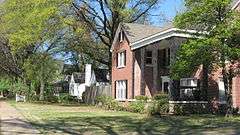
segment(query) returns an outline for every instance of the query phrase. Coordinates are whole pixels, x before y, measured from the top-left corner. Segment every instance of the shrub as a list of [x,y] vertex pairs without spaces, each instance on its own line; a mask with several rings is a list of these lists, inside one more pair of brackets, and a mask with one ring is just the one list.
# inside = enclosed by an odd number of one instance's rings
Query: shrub
[[132,102],[129,104],[128,109],[129,111],[139,113],[144,113],[145,111],[146,102],[138,100],[139,101]]
[[96,99],[96,103],[102,107],[106,108],[104,109],[113,110],[118,110],[116,111],[124,110],[124,109],[123,107],[119,105],[120,104],[111,97],[107,96],[98,96]]
[[44,94],[44,101],[55,103],[58,102],[58,98],[54,95],[53,91],[53,87],[48,85],[45,87]]
[[182,105],[177,105],[179,104],[175,105],[174,106],[174,114],[179,115],[185,115],[185,113],[184,109]]
[[150,98],[146,96],[137,96],[134,98],[138,101],[141,101],[148,102],[146,101]]
[[58,102],[61,103],[66,103],[77,102],[77,99],[76,98],[72,96],[67,93],[62,93],[60,94],[59,94],[58,98]]
[[159,94],[154,96],[152,101],[150,105],[148,107],[147,113],[150,115],[154,115],[165,114],[169,112],[169,111],[168,95],[167,94]]

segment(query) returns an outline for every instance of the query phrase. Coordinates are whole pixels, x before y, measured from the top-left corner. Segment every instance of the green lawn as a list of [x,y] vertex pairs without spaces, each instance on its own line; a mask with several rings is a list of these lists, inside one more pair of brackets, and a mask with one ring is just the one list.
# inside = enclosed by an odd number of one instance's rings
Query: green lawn
[[50,105],[37,104],[23,103],[17,103],[11,102],[11,104],[17,108],[33,125],[45,134],[110,134],[116,135],[119,134],[130,134],[128,135],[137,134],[143,135],[148,134],[201,134],[240,134],[240,117],[227,118],[223,117],[210,115],[192,116],[174,116],[152,117],[151,118],[144,115],[126,112],[107,111],[91,106],[72,106]]

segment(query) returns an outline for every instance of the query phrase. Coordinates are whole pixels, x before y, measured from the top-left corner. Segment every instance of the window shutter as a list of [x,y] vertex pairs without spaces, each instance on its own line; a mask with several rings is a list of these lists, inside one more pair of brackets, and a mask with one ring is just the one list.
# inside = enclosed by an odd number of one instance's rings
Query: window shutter
[[127,60],[126,55],[126,49],[124,52],[124,66],[126,66],[126,58]]
[[120,66],[117,64],[119,64],[118,61],[119,57],[119,53],[116,53],[116,67]]
[[121,36],[122,39],[120,40],[124,41],[125,35],[124,37],[124,33],[125,32],[121,31],[121,35],[122,37]]
[[115,91],[114,96],[116,100],[117,98],[117,82],[116,80],[114,86],[115,84]]
[[127,100],[128,98],[128,81],[126,79],[125,84],[125,94],[126,92],[125,97]]

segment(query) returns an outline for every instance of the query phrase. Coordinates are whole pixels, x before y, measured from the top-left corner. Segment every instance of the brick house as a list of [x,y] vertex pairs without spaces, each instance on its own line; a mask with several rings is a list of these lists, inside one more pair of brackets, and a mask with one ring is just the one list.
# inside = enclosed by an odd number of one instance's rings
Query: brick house
[[[112,93],[116,100],[122,101],[131,100],[140,95],[145,95],[151,97],[156,94],[162,92],[168,93],[170,85],[169,68],[170,64],[174,61],[176,53],[180,45],[190,38],[196,38],[192,35],[196,32],[193,30],[183,30],[175,28],[171,25],[168,25],[164,27],[155,27],[147,25],[128,23],[122,23],[118,27],[112,47]],[[210,77],[208,95],[209,97],[218,99],[221,103],[225,102],[224,84],[219,70],[213,73]],[[182,98],[188,97],[192,93],[199,88],[202,76],[202,71],[200,67],[193,75],[188,78],[181,79],[180,86],[185,87],[185,86],[192,89],[184,89],[179,91],[179,96]],[[235,107],[240,105],[240,77],[235,77],[233,80],[233,103]],[[240,2],[236,0],[233,5],[233,9],[238,9]]]

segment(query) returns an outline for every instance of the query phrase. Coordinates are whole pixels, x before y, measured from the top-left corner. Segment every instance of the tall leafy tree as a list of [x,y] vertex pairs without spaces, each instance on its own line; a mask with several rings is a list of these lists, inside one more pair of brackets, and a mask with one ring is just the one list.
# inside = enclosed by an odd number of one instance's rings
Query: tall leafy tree
[[[183,54],[189,51],[193,52],[195,60],[191,58],[188,60],[184,60],[181,63],[181,55],[176,65],[194,65],[203,64],[203,70],[205,76],[210,73],[208,70],[210,65],[216,65],[213,67],[222,69],[222,74],[224,82],[226,94],[227,96],[228,114],[232,114],[232,96],[231,87],[232,79],[235,75],[233,74],[235,69],[231,68],[240,58],[239,51],[240,53],[239,44],[235,40],[239,38],[239,17],[237,12],[231,10],[231,0],[203,0],[201,1],[185,0],[186,11],[175,18],[175,23],[177,27],[181,28],[190,29],[194,29],[200,32],[205,32],[205,34],[201,35],[201,40],[205,42],[195,42],[200,39],[193,40],[187,43],[181,50]],[[189,47],[195,45],[198,47],[193,49]],[[205,84],[207,84],[208,78],[205,78]],[[203,55],[199,55],[199,50]],[[213,53],[209,53],[210,50]],[[198,57],[197,55],[202,56]],[[212,54],[214,54],[214,58]],[[191,66],[187,66],[188,68]]]
[[[100,62],[109,66],[110,69],[111,65],[111,56],[110,49],[115,36],[118,25],[122,22],[129,22],[127,23],[137,22],[138,20],[142,20],[143,16],[145,19],[149,15],[150,15],[151,10],[158,6],[159,6],[159,4],[160,0],[89,0],[74,0],[73,5],[76,15],[78,18],[78,20],[84,22],[84,25],[88,27],[88,29],[90,32],[92,37],[96,37],[95,43],[96,42],[101,43],[101,47],[99,48],[106,48],[101,50],[105,50],[105,55],[107,51],[108,55],[106,60],[106,54],[103,58],[100,54]],[[92,51],[95,53],[87,53],[93,56],[98,53],[95,52],[97,51]],[[97,47],[92,47],[95,48]]]
[[44,94],[45,86],[50,83],[52,83],[59,77],[59,73],[61,72],[58,72],[60,67],[58,62],[52,58],[49,54],[45,53],[37,53],[33,55],[28,59],[26,61],[24,64],[24,69],[26,73],[26,79],[30,81],[40,85],[40,100],[44,100]]
[[28,46],[32,46],[42,45],[43,42],[45,42],[56,33],[62,25],[63,19],[62,20],[61,10],[69,4],[69,0],[41,0],[42,1],[36,0],[27,1],[17,0],[5,0],[1,5],[0,9],[1,11],[1,26],[0,24],[2,38],[3,37],[9,40],[9,44],[12,50],[16,51],[21,48]]

